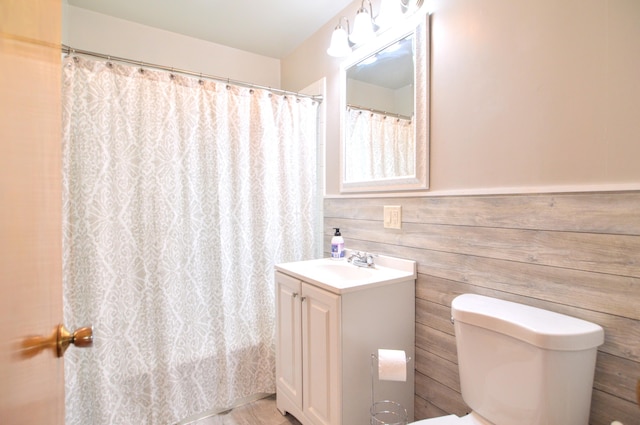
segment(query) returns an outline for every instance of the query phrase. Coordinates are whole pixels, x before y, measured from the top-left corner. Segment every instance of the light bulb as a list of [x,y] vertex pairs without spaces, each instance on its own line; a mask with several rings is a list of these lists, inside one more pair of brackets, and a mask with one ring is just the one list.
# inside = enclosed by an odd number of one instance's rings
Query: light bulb
[[378,26],[382,29],[390,27],[401,18],[403,14],[402,5],[400,0],[382,0],[379,13],[375,21]]
[[348,36],[346,30],[342,26],[338,26],[332,34],[330,46],[327,50],[327,54],[334,57],[344,57],[349,55],[353,51],[349,45]]
[[365,8],[358,9],[358,11],[354,20],[353,30],[349,38],[355,45],[364,43],[373,38],[375,34],[371,17],[369,13]]

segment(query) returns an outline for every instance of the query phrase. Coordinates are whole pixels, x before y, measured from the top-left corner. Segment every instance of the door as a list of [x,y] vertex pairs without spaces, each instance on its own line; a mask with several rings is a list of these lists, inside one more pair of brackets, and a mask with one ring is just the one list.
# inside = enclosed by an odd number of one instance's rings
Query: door
[[340,296],[321,289],[302,281],[302,319],[303,409],[305,416],[309,418],[314,425],[341,425],[342,375],[340,357],[341,350],[340,313]]
[[49,350],[27,359],[20,356],[21,340],[30,335],[49,335],[62,320],[61,255],[61,119],[60,70],[61,0],[0,0],[0,380],[0,423],[10,425],[62,425],[64,421],[63,361]]

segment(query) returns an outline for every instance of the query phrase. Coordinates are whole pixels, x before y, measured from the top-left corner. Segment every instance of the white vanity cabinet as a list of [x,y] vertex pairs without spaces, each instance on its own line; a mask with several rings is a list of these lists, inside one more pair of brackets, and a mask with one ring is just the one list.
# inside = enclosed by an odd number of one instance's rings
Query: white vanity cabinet
[[[275,275],[277,319],[276,324],[276,374],[277,406],[281,413],[290,413],[304,425],[369,425],[369,409],[371,405],[371,356],[380,348],[405,350],[407,356],[414,357],[415,333],[415,263],[412,271],[390,282],[360,279],[355,285],[337,283],[334,287],[326,283],[328,279],[312,277],[314,268],[301,263],[316,264],[312,261],[277,265]],[[406,382],[390,382],[378,381],[376,368],[375,392],[376,400],[389,399],[399,402],[408,409],[409,419],[413,418],[414,385],[413,380],[413,360],[408,365]]]
[[303,422],[303,417],[313,424],[339,424],[340,383],[339,379],[338,360],[340,349],[340,296],[333,294],[281,273],[276,273],[277,297],[277,354],[276,367],[278,395],[278,406],[281,411],[291,413]]

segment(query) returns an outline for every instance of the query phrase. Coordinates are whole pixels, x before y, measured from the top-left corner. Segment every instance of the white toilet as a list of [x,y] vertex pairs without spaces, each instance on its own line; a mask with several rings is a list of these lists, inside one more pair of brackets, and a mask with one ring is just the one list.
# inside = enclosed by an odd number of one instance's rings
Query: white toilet
[[452,303],[452,318],[455,328],[462,397],[473,412],[461,418],[454,415],[413,422],[417,425],[588,425],[597,349],[604,341],[604,331],[600,326],[583,320],[528,306],[477,295],[465,294],[455,298]]

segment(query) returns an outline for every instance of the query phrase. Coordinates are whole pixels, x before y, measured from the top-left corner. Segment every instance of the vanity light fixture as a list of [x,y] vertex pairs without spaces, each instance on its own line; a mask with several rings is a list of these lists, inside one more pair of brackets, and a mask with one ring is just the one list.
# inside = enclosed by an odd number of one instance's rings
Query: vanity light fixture
[[353,32],[350,34],[349,39],[354,45],[362,44],[372,39],[375,35],[376,27],[373,18],[372,6],[370,0],[367,0],[369,7],[368,11],[365,7],[365,0],[362,0],[362,5],[358,10],[354,19],[354,25]]
[[[338,24],[335,28],[332,34],[331,40],[331,44],[327,50],[327,54],[334,57],[343,57],[347,56],[352,52],[352,48],[349,44],[349,22],[347,18],[343,16],[339,20]],[[342,26],[342,22],[343,18],[347,24],[347,30]]]
[[[358,10],[354,19],[354,25],[353,32],[350,31],[349,25],[349,21],[345,16],[341,17],[332,34],[330,47],[327,50],[327,54],[334,57],[347,57],[352,51],[352,46],[363,44],[375,37],[377,31],[389,28],[405,15],[411,14],[422,6],[425,0],[381,0],[381,9],[374,21],[372,5],[370,0],[363,0],[361,6]],[[347,24],[347,30],[342,24],[344,19]],[[368,10],[365,6],[365,1],[368,3]]]
[[394,0],[382,0],[380,6],[380,11],[378,16],[376,19],[376,23],[381,29],[385,29],[390,27],[398,21],[403,15],[407,11],[407,7],[402,1]]

